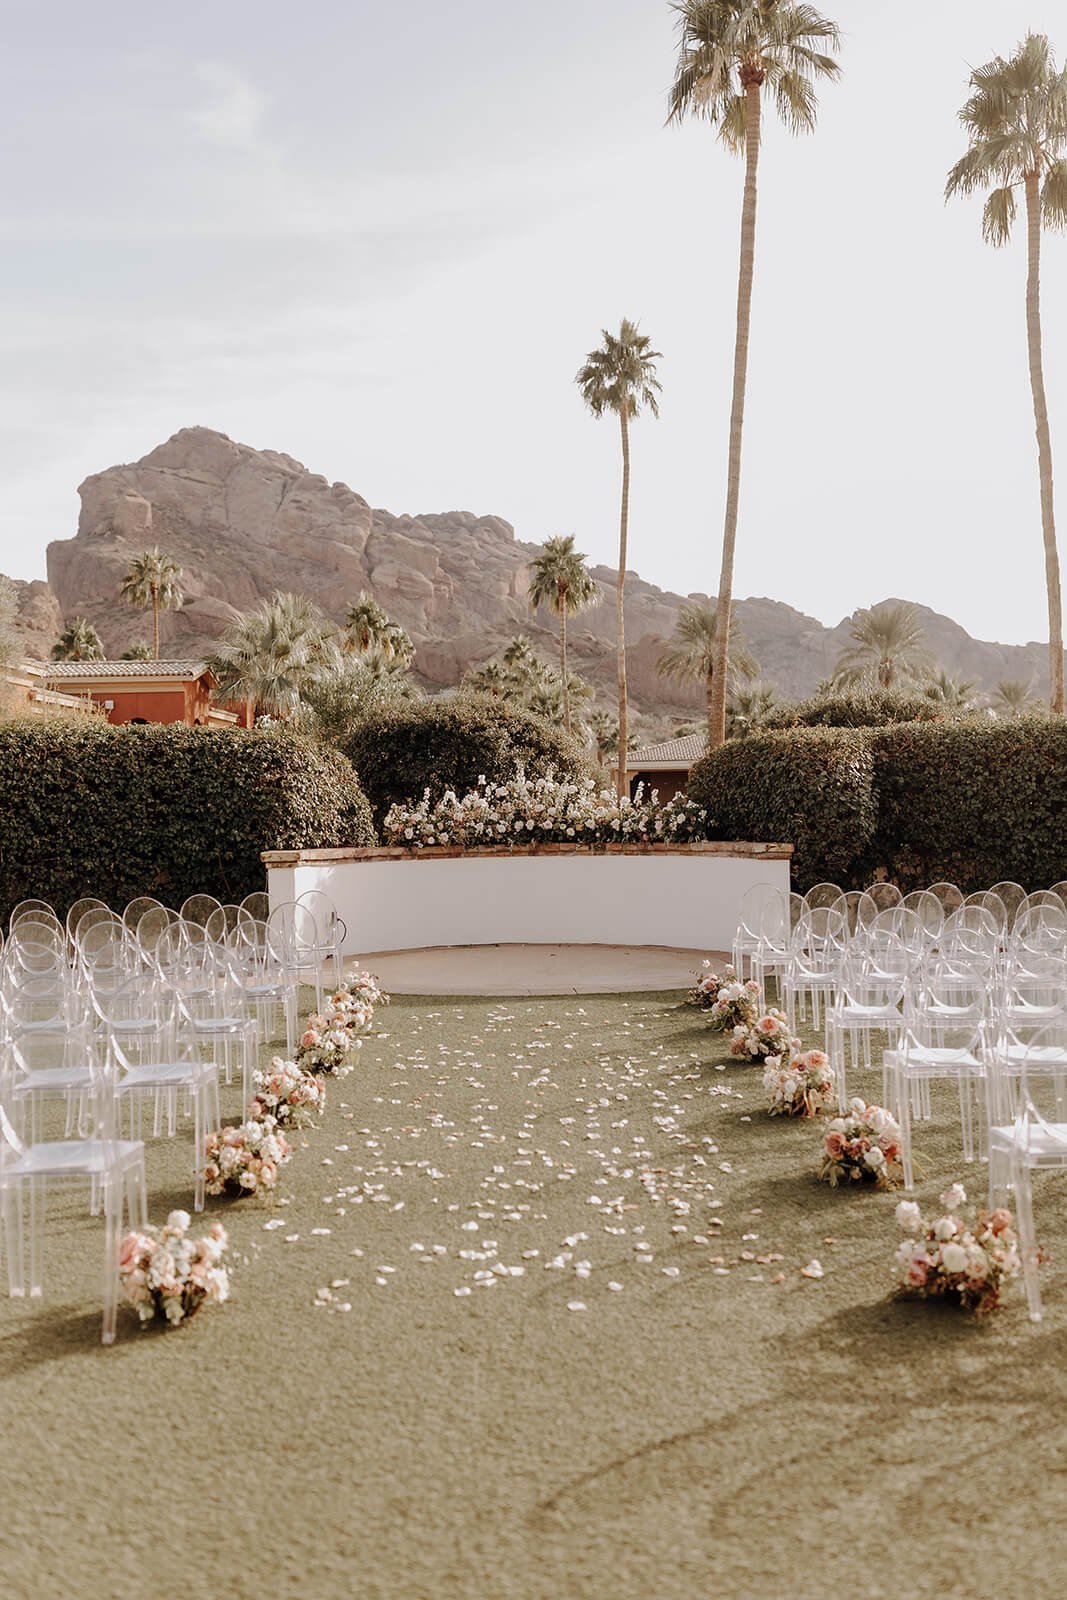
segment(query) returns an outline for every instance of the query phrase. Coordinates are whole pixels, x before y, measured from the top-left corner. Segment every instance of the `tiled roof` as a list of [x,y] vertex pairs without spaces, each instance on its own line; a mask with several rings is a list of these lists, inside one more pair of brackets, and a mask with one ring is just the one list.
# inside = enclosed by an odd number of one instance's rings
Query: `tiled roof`
[[690,766],[706,753],[706,736],[701,733],[630,751],[627,758],[627,768],[632,770],[655,764],[662,765]]
[[184,680],[199,678],[206,670],[206,663],[202,660],[121,660],[117,661],[60,661],[44,664],[44,675],[52,679],[66,681],[77,679],[118,678],[172,678]]

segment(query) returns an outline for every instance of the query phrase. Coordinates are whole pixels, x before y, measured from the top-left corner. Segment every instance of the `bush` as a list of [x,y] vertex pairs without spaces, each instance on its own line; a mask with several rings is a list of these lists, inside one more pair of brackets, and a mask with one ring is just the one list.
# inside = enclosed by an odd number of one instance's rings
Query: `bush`
[[446,700],[381,706],[366,717],[341,746],[355,768],[379,826],[392,803],[417,803],[428,789],[433,803],[449,789],[462,796],[477,786],[480,777],[497,784],[510,781],[520,766],[531,780],[553,773],[559,778],[583,779],[592,772],[583,746],[539,716],[485,696],[463,695]]
[[349,764],[334,751],[276,729],[260,732],[196,729],[181,725],[111,726],[102,720],[25,720],[0,724],[0,916],[5,922],[14,904],[31,895],[49,901],[62,916],[77,898],[93,894],[119,910],[136,895],[148,894],[176,907],[193,892],[208,892],[230,902],[265,886],[262,849],[375,843],[369,807]]
[[1067,877],[1067,722],[1037,715],[1011,721],[898,726],[870,733],[878,807],[872,862],[886,867],[892,879],[906,890],[947,878],[969,893],[1009,878],[1031,889],[1046,888]]
[[847,887],[864,887],[880,868],[905,891],[947,879],[969,893],[1008,878],[1033,891],[1067,878],[1067,721],[1039,715],[1005,722],[959,721],[897,723],[879,728],[789,730],[728,744],[694,765],[687,792],[714,817],[713,837],[794,843],[793,886],[800,891],[825,878]]
[[686,792],[713,818],[712,838],[793,843],[793,886],[825,880],[840,881],[848,876],[854,862],[869,852],[876,821],[872,755],[867,734],[862,730],[825,728],[752,735],[741,741],[732,741],[697,761],[691,772]]
[[921,694],[890,690],[882,690],[864,694],[818,695],[801,702],[776,706],[764,719],[762,725],[766,729],[787,729],[800,726],[820,727],[877,727],[898,723],[958,720],[960,713],[949,712]]

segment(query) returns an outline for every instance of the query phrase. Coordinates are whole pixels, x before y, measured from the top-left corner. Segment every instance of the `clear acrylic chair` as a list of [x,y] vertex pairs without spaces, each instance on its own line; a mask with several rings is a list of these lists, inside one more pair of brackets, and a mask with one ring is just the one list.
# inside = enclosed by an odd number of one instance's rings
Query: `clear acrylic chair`
[[992,885],[989,892],[996,894],[1004,906],[1007,914],[1009,934],[1013,926],[1016,914],[1019,908],[1026,901],[1026,890],[1019,884],[1010,880],[1003,880]]
[[879,912],[887,910],[900,905],[903,899],[903,894],[899,887],[895,884],[886,880],[878,880],[868,885],[865,891],[875,902]]
[[73,903],[67,913],[65,924],[69,942],[73,944],[74,940],[81,917],[92,910],[100,910],[109,911],[104,901],[94,897],[82,897]]
[[755,957],[759,950],[763,935],[764,911],[769,910],[771,917],[784,931],[788,912],[787,892],[770,883],[757,883],[746,890],[742,896],[739,909],[739,918],[732,945],[733,966],[742,980],[746,977],[745,964],[747,958],[751,976]]
[[848,1104],[846,1085],[847,1058],[850,1051],[853,1069],[871,1064],[870,1051],[872,1035],[885,1032],[895,1039],[902,1025],[904,996],[910,968],[910,955],[902,944],[885,942],[873,948],[848,953],[843,963],[839,982],[832,995],[827,1014],[827,1053],[836,1076],[839,1104],[843,1110]]
[[878,908],[875,902],[865,891],[849,890],[841,893],[837,900],[831,902],[831,909],[839,910],[844,914],[850,939],[862,938],[865,931],[874,921],[878,914]]
[[333,948],[326,948],[320,943],[319,930],[315,916],[307,905],[294,901],[283,903],[273,910],[267,923],[274,947],[281,955],[291,976],[298,982],[310,983],[315,989],[317,1011],[321,1011],[324,992],[329,980],[336,984],[340,979],[340,973],[335,966],[333,977],[329,979],[329,969],[335,953]]
[[188,897],[179,909],[179,914],[183,921],[196,924],[202,927],[206,927],[207,920],[215,910],[219,908],[221,903],[216,897],[206,894],[199,893]]
[[[970,1163],[985,1146],[986,1096],[985,1042],[989,999],[983,981],[951,967],[929,968],[921,984],[905,991],[903,1026],[897,1039],[883,1054],[886,1101],[901,1127],[901,1154],[905,1189],[914,1188],[912,1125],[915,1118],[928,1119],[931,1113],[930,1085],[938,1079],[957,1083],[964,1160]],[[978,1101],[977,1143],[974,1101]]]
[[128,903],[122,912],[122,921],[131,934],[135,936],[141,920],[148,912],[153,911],[164,910],[162,903],[156,898],[149,896],[137,896]]
[[751,959],[751,975],[763,991],[769,978],[774,978],[780,998],[784,972],[788,964],[791,936],[807,909],[801,896],[791,891],[787,897],[784,910],[780,902],[767,902],[761,915],[758,946]]
[[271,909],[269,894],[265,891],[255,891],[245,896],[240,904],[242,909],[248,911],[254,920],[264,922],[269,920]]
[[187,965],[170,977],[178,1002],[178,1035],[191,1040],[222,1068],[227,1084],[231,1082],[235,1068],[240,1071],[242,1086],[242,1107],[246,1107],[251,1097],[253,1072],[255,1068],[259,1039],[257,1019],[250,1014],[240,974],[226,951],[220,951],[218,960],[210,967],[205,963],[198,971]]
[[945,880],[937,883],[930,885],[927,891],[935,897],[939,902],[946,918],[963,904],[964,898],[963,891],[957,886]]
[[991,1209],[1009,1195],[1014,1205],[1030,1320],[1041,1321],[1042,1307],[1038,1273],[1039,1253],[1033,1214],[1033,1172],[1067,1169],[1067,1111],[1064,1104],[1064,1082],[1067,1077],[1067,1017],[1040,1029],[1021,1051],[1018,1060],[1018,1098],[1014,1115],[1006,1119],[999,1113],[989,1128],[989,1176]]
[[804,893],[803,898],[805,905],[810,908],[826,908],[834,906],[843,893],[842,887],[827,880],[814,885]]
[[798,1020],[807,1016],[809,1009],[814,1026],[819,1027],[824,1008],[828,1007],[839,979],[847,941],[847,926],[843,913],[830,907],[807,908],[792,934],[781,989],[791,1033],[797,1033]]
[[[112,1033],[108,1033],[108,1060],[115,1077],[115,1094],[118,1107],[129,1109],[131,1137],[142,1139],[142,1113],[145,1100],[153,1101],[153,1133],[158,1137],[162,1129],[160,1109],[163,1102],[168,1106],[167,1131],[172,1138],[177,1132],[176,1104],[181,1095],[191,1107],[193,1124],[194,1211],[203,1211],[205,1195],[206,1140],[209,1132],[221,1124],[217,1065],[200,1057],[197,1040],[180,1037],[173,1044],[165,1033],[160,1035],[156,1051],[141,1051],[140,1059],[134,1061]],[[138,1008],[143,1001],[134,993],[130,997],[131,1005]],[[136,990],[141,980],[134,980],[130,990]]]
[[87,1058],[91,1086],[86,1098],[90,1132],[87,1138],[27,1141],[18,1133],[7,1110],[5,1093],[0,1093],[0,1207],[3,1211],[10,1294],[22,1297],[26,1292],[26,1244],[28,1235],[29,1293],[32,1298],[43,1294],[43,1249],[47,1198],[50,1190],[89,1180],[104,1217],[102,1343],[114,1342],[117,1318],[119,1249],[124,1212],[128,1212],[132,1226],[147,1227],[147,1194],[143,1144],[116,1137],[114,1096],[111,1075],[92,1049]]
[[9,916],[8,927],[9,932],[14,929],[21,917],[40,912],[46,913],[54,917],[55,913],[54,907],[41,899],[27,898],[17,903],[13,908]]

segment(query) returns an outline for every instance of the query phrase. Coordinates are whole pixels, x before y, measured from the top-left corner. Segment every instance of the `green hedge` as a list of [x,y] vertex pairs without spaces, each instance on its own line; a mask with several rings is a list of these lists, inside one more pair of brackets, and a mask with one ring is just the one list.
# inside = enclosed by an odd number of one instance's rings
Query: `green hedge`
[[445,700],[396,703],[377,708],[340,745],[354,766],[379,824],[393,802],[418,802],[427,788],[435,802],[449,787],[461,795],[475,787],[480,776],[499,783],[511,779],[520,765],[530,779],[546,775],[551,769],[559,777],[585,777],[590,770],[586,749],[540,716],[481,695],[461,695]]
[[817,695],[805,701],[777,706],[763,719],[762,727],[769,729],[786,729],[803,726],[840,728],[877,727],[899,723],[956,720],[961,714],[947,711],[922,695],[893,690],[884,690],[863,694]]
[[101,720],[24,720],[0,723],[0,917],[5,922],[13,906],[24,897],[41,897],[63,914],[77,898],[93,894],[119,910],[134,896],[148,894],[176,907],[193,892],[207,892],[229,902],[265,885],[262,849],[376,843],[370,809],[348,762],[331,749],[277,730],[251,732],[189,728],[181,725],[111,726]]
[[712,837],[794,842],[793,886],[802,891],[821,878],[863,888],[880,868],[905,891],[947,878],[969,893],[1007,877],[1032,890],[1067,879],[1067,721],[1036,716],[1007,722],[920,722],[856,729],[799,729],[746,738],[703,758],[692,770],[688,792],[713,815]]
[[876,820],[872,755],[865,731],[845,729],[800,729],[790,732],[757,734],[729,743],[695,763],[686,792],[710,812],[714,838],[793,843],[793,882],[806,885],[823,880],[840,881],[855,859],[869,850]]
[[1067,878],[1067,721],[1040,715],[1011,721],[961,724],[897,726],[870,732],[879,809],[872,856],[904,890],[947,878],[969,892],[1008,878],[1029,889],[1046,888]]

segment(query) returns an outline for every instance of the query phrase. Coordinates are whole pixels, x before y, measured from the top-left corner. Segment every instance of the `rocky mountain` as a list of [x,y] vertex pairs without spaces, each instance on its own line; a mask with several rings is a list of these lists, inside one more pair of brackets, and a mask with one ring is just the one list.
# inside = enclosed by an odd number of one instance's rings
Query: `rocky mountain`
[[[409,516],[376,509],[344,483],[331,483],[284,453],[250,448],[208,428],[184,428],[139,461],[93,474],[80,486],[81,510],[76,536],[48,548],[48,583],[19,584],[20,618],[28,654],[45,658],[64,618],[83,614],[97,626],[109,655],[116,655],[149,632],[146,616],[119,603],[118,588],[131,559],[153,543],[168,551],[183,568],[184,606],[160,619],[164,653],[182,657],[208,650],[229,621],[277,589],[308,593],[338,623],[359,591],[367,588],[416,641],[416,671],[429,689],[453,685],[466,668],[495,654],[516,631],[525,631],[551,660],[556,639],[551,616],[531,618],[525,601],[529,561],[540,547],[517,541],[510,523],[464,511]],[[739,601],[740,624],[768,679],[790,698],[806,695],[828,674],[847,637],[847,619],[833,630],[772,598]],[[685,715],[702,703],[701,691],[663,682],[655,662],[684,598],[627,574],[627,627],[631,693],[638,709],[654,716]],[[951,619],[924,610],[930,649],[947,668],[991,688],[1004,676],[1041,679],[1048,669],[1043,645],[1003,646],[975,641]],[[606,602],[573,622],[570,635],[574,666],[610,698],[614,682],[614,572],[594,568]]]

